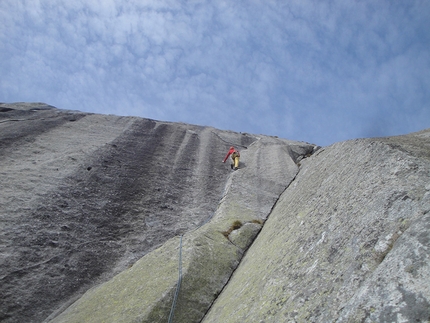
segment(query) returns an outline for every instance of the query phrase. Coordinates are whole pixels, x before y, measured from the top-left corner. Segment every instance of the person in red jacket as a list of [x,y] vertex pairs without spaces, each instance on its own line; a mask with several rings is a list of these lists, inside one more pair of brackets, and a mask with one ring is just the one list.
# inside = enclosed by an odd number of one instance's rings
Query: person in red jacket
[[232,169],[237,170],[239,167],[239,163],[240,155],[239,151],[237,151],[232,145],[229,150],[223,161],[224,164],[230,155],[233,161],[233,163],[231,166]]

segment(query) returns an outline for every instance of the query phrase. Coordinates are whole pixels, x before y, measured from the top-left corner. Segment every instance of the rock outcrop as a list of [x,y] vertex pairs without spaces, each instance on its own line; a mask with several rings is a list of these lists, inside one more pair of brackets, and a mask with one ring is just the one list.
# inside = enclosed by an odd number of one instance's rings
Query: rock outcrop
[[[181,267],[181,283],[174,314],[175,322],[199,322],[203,317],[226,284],[239,263],[244,253],[257,234],[279,196],[296,175],[298,167],[290,156],[290,152],[292,143],[274,138],[260,138],[240,154],[243,161],[241,170],[230,174],[225,191],[214,215],[209,222],[195,230],[185,233],[180,241],[176,237],[160,248],[145,256],[130,269],[120,274],[105,284],[88,292],[52,322],[108,322],[132,321],[136,319],[140,322],[167,322],[169,317],[178,280],[178,267]],[[313,146],[303,143],[298,150],[305,154],[312,152]],[[177,261],[181,253],[181,264]]]
[[59,110],[43,104],[9,104],[0,106],[1,211],[1,299],[0,320],[7,322],[40,322],[68,300],[72,300],[97,283],[105,281],[132,265],[145,254],[172,238],[198,227],[214,213],[221,197],[230,172],[229,167],[221,162],[230,145],[235,144],[242,150],[259,138],[254,136],[189,125],[168,123],[139,118],[109,116]]
[[253,245],[203,322],[429,322],[430,313],[430,130],[399,137],[355,140],[339,143],[321,150],[303,162],[298,176],[282,195]]
[[[109,116],[62,110],[43,104],[0,104],[0,150],[2,183],[0,191],[1,249],[0,322],[298,322],[428,322],[430,316],[430,130],[398,137],[351,140],[320,149],[315,145],[261,135],[245,134],[186,124],[164,122],[134,117]],[[241,169],[233,172],[222,160],[231,144],[241,150]]]

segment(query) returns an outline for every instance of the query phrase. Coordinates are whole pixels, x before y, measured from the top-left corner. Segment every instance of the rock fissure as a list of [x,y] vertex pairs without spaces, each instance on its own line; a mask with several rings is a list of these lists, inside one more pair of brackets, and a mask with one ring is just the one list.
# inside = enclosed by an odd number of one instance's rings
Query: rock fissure
[[[243,250],[243,253],[239,260],[237,266],[232,272],[227,281],[210,305],[200,321],[198,322],[200,323],[204,322],[205,317],[210,311],[213,305],[222,294],[223,290],[227,288],[228,285],[235,273],[236,269],[240,266],[241,262],[245,257],[247,252],[257,238],[264,226],[264,222],[268,220],[270,216],[278,201],[287,188],[293,183],[299,172],[300,168],[299,167],[295,176],[291,180],[285,188],[278,196],[278,197],[271,207],[269,213],[265,218],[265,221],[253,220],[255,221],[249,222],[244,224],[240,223],[240,227],[237,228],[228,232],[227,239],[234,245],[239,249]],[[258,228],[253,236],[249,237],[250,238],[247,242],[245,247],[239,244],[238,245],[234,242],[235,238],[231,239],[230,235],[235,233],[239,233],[245,224],[251,224],[258,225]],[[297,158],[293,158],[294,162],[296,162]],[[225,235],[226,232],[222,233]],[[234,223],[232,227],[234,227]]]
[[[261,229],[261,224],[273,207],[274,203],[285,188],[285,182],[290,183],[298,170],[285,147],[288,143],[272,145],[266,143],[274,140],[282,142],[278,139],[269,139],[265,138],[256,141],[241,153],[245,166],[238,171],[231,173],[227,182],[223,196],[212,219],[201,227],[184,234],[183,261],[183,273],[181,287],[175,311],[175,320],[190,322],[196,322],[200,321],[214,300],[214,296],[218,296],[239,264],[244,253]],[[102,286],[87,294],[58,317],[54,322],[72,322],[80,317],[74,311],[82,312],[82,304],[88,302],[87,298],[96,299],[103,290]],[[283,153],[285,164],[263,170],[254,168],[263,153],[268,154],[273,151],[278,156]],[[153,322],[155,313],[159,315],[165,315],[168,304],[168,297],[156,301],[161,303],[156,307],[156,311],[151,310],[145,317],[144,322]],[[151,258],[155,251],[138,261],[145,267],[149,265],[146,257]],[[168,244],[157,249],[170,255]],[[116,277],[111,282],[118,285]],[[135,289],[131,294],[141,293]],[[170,268],[170,265],[162,265],[163,268]],[[167,288],[171,290],[176,282]],[[289,171],[285,171],[285,166],[289,166]],[[117,288],[124,288],[119,284]],[[113,300],[117,297],[112,294]],[[164,263],[160,258],[159,263]],[[75,313],[71,318],[70,313]]]
[[[178,281],[179,235],[182,235],[182,279],[172,323],[307,322],[378,322],[387,320],[424,321],[430,317],[428,306],[430,298],[430,215],[430,130],[398,137],[357,139],[322,148],[311,144],[277,138],[139,118],[107,116],[60,110],[43,104],[0,104],[0,151],[2,183],[0,190],[1,299],[0,320],[5,323],[26,322],[167,322]],[[241,168],[233,173],[221,160],[231,144],[240,148]],[[5,122],[12,119],[31,122]]]
[[[422,232],[428,232],[424,225],[425,219],[416,217],[430,202],[428,195],[420,201],[407,199],[402,195],[393,201],[393,193],[402,186],[407,192],[425,186],[429,175],[426,161],[412,171],[421,173],[423,177],[406,176],[401,177],[389,169],[383,174],[383,164],[398,167],[404,163],[405,156],[397,153],[389,157],[381,156],[378,144],[358,158],[349,158],[362,150],[369,140],[361,140],[327,147],[324,154],[315,155],[303,165],[294,182],[284,192],[265,223],[263,228],[236,270],[234,276],[205,317],[202,323],[223,322],[236,323],[251,321],[278,322],[282,321],[303,322],[313,321],[334,322],[348,322],[353,321],[380,322],[385,313],[399,307],[399,303],[388,306],[388,300],[398,292],[395,283],[400,279],[414,295],[430,297],[428,287],[412,284],[406,272],[415,272],[412,265],[415,257],[430,260],[429,252],[419,251],[423,242],[417,242],[413,236],[422,236]],[[372,248],[379,239],[388,241],[388,251],[383,262],[374,267]],[[419,321],[428,319],[430,311],[414,314],[411,304],[402,316],[408,321],[415,315]],[[373,187],[374,197],[362,194],[363,190]],[[428,265],[423,273],[422,279],[428,279]],[[340,166],[342,159],[348,159],[348,164]],[[371,312],[363,312],[362,308],[372,308]],[[330,172],[337,168],[345,171],[339,172]],[[325,198],[311,199],[317,195]],[[366,177],[359,171],[366,171]],[[331,211],[336,208],[336,215]]]

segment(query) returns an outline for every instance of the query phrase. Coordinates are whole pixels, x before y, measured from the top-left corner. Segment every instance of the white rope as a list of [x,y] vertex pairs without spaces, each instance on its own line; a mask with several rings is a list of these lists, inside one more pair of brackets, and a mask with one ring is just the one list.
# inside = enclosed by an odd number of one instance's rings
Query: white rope
[[168,321],[168,323],[171,323],[173,319],[175,307],[176,307],[176,304],[179,293],[181,283],[182,279],[182,238],[183,236],[181,234],[180,239],[179,255],[178,274],[178,280],[176,288],[176,290],[171,309]]

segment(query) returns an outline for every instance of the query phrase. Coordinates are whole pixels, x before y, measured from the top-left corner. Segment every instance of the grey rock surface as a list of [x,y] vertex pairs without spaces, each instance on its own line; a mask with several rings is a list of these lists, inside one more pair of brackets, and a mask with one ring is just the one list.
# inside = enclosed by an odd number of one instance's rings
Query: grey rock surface
[[[0,322],[167,322],[170,315],[174,323],[211,322],[430,322],[430,129],[404,136],[350,140],[323,148],[306,143],[185,124],[164,122],[140,118],[99,115],[58,109],[42,103],[0,104],[0,257]],[[241,151],[241,167],[237,172],[221,162],[231,144]]]
[[203,322],[412,322],[429,322],[430,318],[430,130],[399,137],[354,140],[338,143],[320,150],[311,157],[303,161],[298,176],[282,195],[258,237],[250,248],[225,289],[217,299]]
[[291,153],[298,146],[308,152],[314,150],[312,145],[294,143],[290,141],[266,137],[261,137],[241,153],[241,169],[231,173],[226,183],[225,190],[216,211],[210,221],[200,228],[188,232],[184,235],[181,243],[175,238],[140,260],[128,271],[121,273],[105,284],[87,292],[85,295],[52,321],[57,323],[118,321],[131,322],[137,320],[141,322],[167,322],[171,311],[175,290],[178,283],[178,253],[181,252],[181,282],[174,315],[175,322],[200,322],[217,296],[226,285],[245,252],[254,239],[279,196],[296,175],[298,170]]
[[65,303],[96,284],[107,280],[130,266],[147,253],[171,238],[201,225],[215,212],[230,172],[229,166],[221,163],[230,145],[235,144],[242,150],[256,140],[255,136],[190,125],[169,123],[139,118],[110,116],[60,110],[44,104],[17,103],[0,105],[0,145],[1,175],[0,210],[1,232],[0,296],[2,303],[0,310],[0,322],[40,322]]

